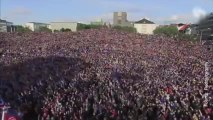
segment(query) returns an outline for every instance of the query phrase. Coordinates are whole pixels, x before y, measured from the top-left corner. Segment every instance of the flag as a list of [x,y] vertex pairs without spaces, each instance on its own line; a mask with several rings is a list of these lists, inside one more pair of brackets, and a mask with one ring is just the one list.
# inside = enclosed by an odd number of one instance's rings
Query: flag
[[4,120],[19,120],[21,119],[16,116],[7,115],[6,113]]

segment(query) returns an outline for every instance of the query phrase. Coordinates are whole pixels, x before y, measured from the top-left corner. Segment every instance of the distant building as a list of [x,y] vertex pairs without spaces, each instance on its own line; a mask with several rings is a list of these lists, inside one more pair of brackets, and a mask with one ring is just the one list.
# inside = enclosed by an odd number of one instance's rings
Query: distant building
[[89,24],[94,25],[104,25],[105,24],[101,18],[100,20],[94,21],[93,21]]
[[25,27],[27,27],[31,30],[35,32],[40,30],[41,27],[45,27],[50,28],[50,25],[45,23],[31,22],[28,23],[27,24],[26,22]]
[[198,25],[196,24],[178,24],[177,27],[179,32],[184,33],[190,35],[197,35],[198,34],[197,27],[198,29]]
[[198,30],[196,29],[198,29],[198,25],[196,24],[191,24],[190,27],[192,36],[193,35],[197,35],[198,34]]
[[148,20],[144,18],[144,19],[141,20],[134,23],[134,28],[136,28],[137,33],[144,34],[153,34],[153,31],[159,26],[153,22]]
[[59,31],[63,28],[66,29],[70,29],[71,31],[76,32],[77,30],[78,23],[76,22],[51,22],[50,25],[51,25],[51,29],[54,33],[54,31]]
[[190,24],[186,24],[180,23],[176,25],[179,32],[187,34],[192,34],[192,31],[190,27]]
[[170,26],[177,27],[178,31],[181,33],[187,34],[190,35],[197,35],[198,34],[197,27],[198,29],[198,25],[196,24],[189,24],[180,23],[176,24],[164,25],[162,26]]
[[1,20],[0,18],[0,32],[15,32],[16,31],[16,27],[14,26],[12,22],[9,22],[5,20]]
[[213,13],[210,13],[210,14],[200,21],[198,25],[197,30],[201,36],[201,32],[202,34],[202,39],[205,40],[213,40]]
[[113,26],[133,26],[127,19],[127,13],[125,12],[114,12],[113,17]]

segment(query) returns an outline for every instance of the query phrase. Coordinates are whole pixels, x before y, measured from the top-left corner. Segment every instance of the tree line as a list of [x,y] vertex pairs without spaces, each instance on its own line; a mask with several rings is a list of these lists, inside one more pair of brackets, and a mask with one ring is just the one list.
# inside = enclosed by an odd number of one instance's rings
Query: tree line
[[[193,35],[189,35],[184,33],[179,32],[176,26],[159,26],[161,27],[158,27],[152,32],[156,35],[163,35],[174,38],[180,40],[196,40],[198,39],[197,36]],[[77,26],[77,31],[79,31],[87,29],[98,29],[103,27],[107,27],[104,25],[91,25],[83,24],[79,23]],[[135,33],[137,32],[135,28],[134,27],[120,26],[109,26],[113,29],[115,29],[121,31]],[[28,27],[18,26],[17,25],[16,31],[19,32],[32,32]],[[52,30],[46,27],[40,27],[38,31],[36,32],[52,32]],[[69,32],[73,30],[67,28],[63,28],[59,30],[54,30],[54,32]]]
[[189,40],[196,41],[198,40],[198,36],[189,34],[186,34],[183,32],[178,31],[178,28],[175,26],[160,26],[158,27],[152,32],[156,35],[165,35],[163,36],[171,37],[177,40]]

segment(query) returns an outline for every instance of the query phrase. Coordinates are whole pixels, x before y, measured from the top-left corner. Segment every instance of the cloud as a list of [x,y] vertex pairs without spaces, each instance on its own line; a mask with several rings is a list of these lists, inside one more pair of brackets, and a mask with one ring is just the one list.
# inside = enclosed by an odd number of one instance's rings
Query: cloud
[[207,13],[205,10],[199,7],[194,7],[196,8],[193,8],[192,12],[194,17],[199,19],[205,16]]

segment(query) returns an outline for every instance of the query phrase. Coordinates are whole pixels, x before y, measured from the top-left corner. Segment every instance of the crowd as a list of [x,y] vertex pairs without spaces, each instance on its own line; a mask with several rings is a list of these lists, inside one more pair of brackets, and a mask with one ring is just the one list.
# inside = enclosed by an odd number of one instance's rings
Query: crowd
[[[210,77],[208,89],[204,90],[205,69],[204,62],[213,60],[213,53],[209,51],[199,43],[195,42],[180,40],[157,35],[141,35],[133,33],[120,32],[112,29],[103,28],[96,30],[86,30],[74,33],[70,32],[66,33],[0,33],[0,93],[3,98],[10,103],[11,107],[18,110],[23,120],[122,120],[213,120],[213,80],[211,75]],[[211,65],[209,70],[213,70]],[[204,96],[208,93],[207,97]]]

